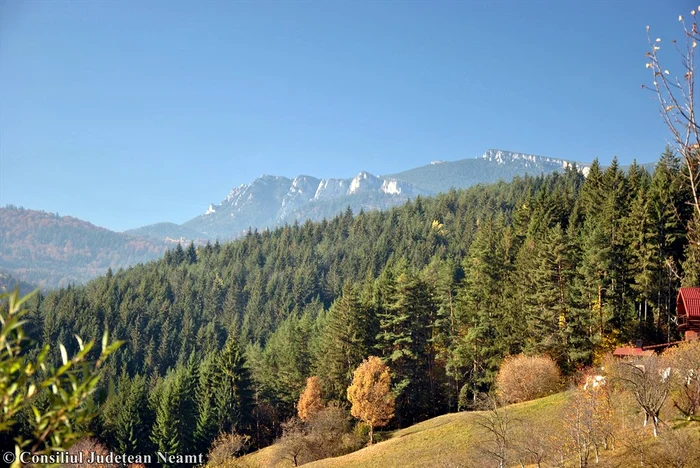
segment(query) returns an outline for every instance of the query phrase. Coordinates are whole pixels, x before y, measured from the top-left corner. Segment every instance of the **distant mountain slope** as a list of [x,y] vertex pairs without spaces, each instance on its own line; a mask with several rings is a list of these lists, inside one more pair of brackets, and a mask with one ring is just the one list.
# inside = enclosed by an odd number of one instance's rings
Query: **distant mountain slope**
[[[471,159],[465,159],[451,162],[435,161],[432,164],[385,176],[413,184],[423,190],[435,193],[447,191],[451,188],[465,188],[482,183],[492,183],[501,180],[507,181],[517,176],[522,176],[526,174],[535,175],[561,171],[572,165],[570,161],[540,156],[519,153],[494,149],[490,149],[479,158]],[[585,174],[590,164],[582,163],[575,163]]]
[[202,233],[212,238],[231,238],[244,233],[248,228],[262,229],[308,219],[317,220],[334,215],[350,206],[353,211],[383,209],[405,202],[411,197],[429,192],[416,188],[409,183],[390,178],[380,178],[363,171],[351,179],[320,179],[303,175],[291,179],[279,176],[263,175],[249,184],[244,184],[233,189],[223,201],[216,205],[211,204],[204,214],[184,223],[185,227]]
[[[562,170],[574,164],[564,160],[498,150],[489,150],[480,158],[449,162],[435,161],[429,165],[390,175],[378,177],[363,171],[351,179],[319,179],[309,176],[301,175],[293,179],[278,176],[264,175],[250,183],[234,188],[222,202],[210,205],[204,214],[184,223],[184,227],[202,233],[205,237],[226,239],[238,236],[250,228],[265,229],[296,221],[315,220],[334,216],[349,206],[354,212],[388,208],[402,203],[418,195],[429,195],[455,188],[465,188],[481,183],[491,183],[527,174],[536,175]],[[160,230],[159,237],[178,235],[174,227],[171,234]],[[578,164],[584,172],[588,170],[588,164]]]
[[191,241],[198,243],[203,240],[206,240],[206,236],[201,233],[178,224],[167,222],[163,222],[124,231],[123,234],[139,237],[150,237],[156,239],[174,243],[187,243]]
[[73,217],[13,207],[0,208],[0,269],[18,278],[49,289],[73,283],[81,283],[105,273],[109,267],[115,269],[154,259],[163,254],[167,247],[166,243],[110,231]]
[[0,272],[0,293],[11,292],[17,287],[19,288],[19,292],[20,296],[24,296],[37,288],[37,286],[23,281],[16,278],[9,274]]

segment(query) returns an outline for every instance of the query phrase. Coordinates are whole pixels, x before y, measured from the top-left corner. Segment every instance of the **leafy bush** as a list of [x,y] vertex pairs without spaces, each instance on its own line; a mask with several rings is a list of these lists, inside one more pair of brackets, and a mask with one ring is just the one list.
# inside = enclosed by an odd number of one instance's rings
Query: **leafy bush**
[[277,461],[288,460],[295,466],[326,458],[339,456],[351,452],[360,448],[359,440],[350,429],[349,418],[347,410],[335,404],[331,404],[313,415],[307,423],[298,418],[294,418],[283,424],[283,435],[279,442],[278,450],[276,456]]
[[246,435],[241,435],[234,433],[221,433],[214,441],[210,449],[208,456],[208,462],[207,466],[215,467],[220,466],[224,466],[226,462],[232,459],[245,449],[250,441],[250,437]]
[[37,455],[50,453],[67,449],[87,434],[84,429],[97,414],[92,399],[101,377],[100,370],[108,356],[121,345],[119,341],[109,344],[107,331],[102,338],[102,349],[94,363],[90,362],[94,342],[83,343],[77,336],[79,352],[70,358],[65,347],[60,343],[61,366],[56,369],[51,367],[48,359],[50,348],[47,343],[34,356],[32,343],[25,337],[24,330],[26,311],[21,307],[29,296],[20,299],[18,289],[12,293],[0,295],[0,322],[2,326],[0,333],[0,395],[2,399],[2,410],[0,414],[0,433],[16,433],[20,415],[30,409],[33,416],[28,421],[30,436],[18,435],[14,438],[16,457],[13,466],[19,466],[18,456],[20,451],[25,450]]
[[505,403],[514,403],[526,401],[542,397],[556,392],[560,386],[560,372],[555,362],[549,356],[528,356],[521,354],[519,355],[506,357],[502,363],[496,379],[497,394]]

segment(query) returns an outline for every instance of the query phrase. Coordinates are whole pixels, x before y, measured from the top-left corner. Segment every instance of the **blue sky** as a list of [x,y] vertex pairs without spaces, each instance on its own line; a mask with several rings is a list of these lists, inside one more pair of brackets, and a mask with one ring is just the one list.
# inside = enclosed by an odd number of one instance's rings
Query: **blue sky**
[[653,36],[680,38],[679,14],[687,15],[695,3],[683,1],[406,1],[205,2],[0,0],[0,202],[71,215],[117,231],[160,221],[182,222],[204,212],[210,202],[218,203],[231,188],[263,174],[349,177],[362,170],[383,174],[423,165],[435,159],[452,160],[475,157],[491,147],[583,161],[597,157],[605,164],[616,154],[622,163],[655,161],[668,139],[652,95],[639,87],[649,79],[643,56],[647,49],[645,26],[650,24]]

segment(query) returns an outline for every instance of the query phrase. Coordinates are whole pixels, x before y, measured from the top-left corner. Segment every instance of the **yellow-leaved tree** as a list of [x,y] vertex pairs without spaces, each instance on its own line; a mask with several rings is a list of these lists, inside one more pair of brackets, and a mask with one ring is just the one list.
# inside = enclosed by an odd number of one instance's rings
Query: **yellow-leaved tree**
[[395,404],[395,398],[391,391],[390,369],[377,357],[371,356],[360,364],[354,372],[352,383],[347,390],[347,396],[352,405],[351,414],[369,425],[370,446],[373,442],[373,428],[386,425],[394,416]]
[[298,415],[301,420],[308,422],[312,416],[324,408],[324,403],[322,399],[320,382],[317,376],[308,377],[307,379],[306,387],[301,394],[297,404]]

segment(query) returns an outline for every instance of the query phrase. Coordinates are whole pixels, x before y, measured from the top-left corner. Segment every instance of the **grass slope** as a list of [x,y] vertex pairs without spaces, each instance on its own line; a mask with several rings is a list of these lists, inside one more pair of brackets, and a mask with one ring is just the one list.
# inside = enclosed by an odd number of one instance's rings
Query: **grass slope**
[[[494,466],[494,460],[485,459],[479,449],[483,441],[490,437],[477,423],[486,412],[463,412],[439,416],[404,429],[378,434],[382,441],[358,451],[340,457],[321,460],[304,465],[313,468],[370,467],[393,468],[429,467],[448,468],[483,466]],[[628,414],[630,425],[622,432],[617,432],[617,441],[612,450],[601,450],[598,465],[592,452],[589,459],[589,465],[604,468],[623,468],[640,465],[640,450],[646,453],[644,466],[657,467],[677,466],[688,467],[700,466],[700,431],[696,424],[674,430],[676,442],[669,445],[668,439],[651,437],[650,430],[641,429],[642,415],[632,401],[620,402],[620,409]],[[536,427],[548,427],[565,434],[566,430],[561,420],[562,413],[572,400],[573,392],[566,392],[507,407],[511,419],[529,423]],[[273,445],[226,464],[226,468],[285,468],[294,466],[286,461],[274,465],[278,445]],[[578,466],[575,453],[570,453],[564,466]],[[666,458],[659,458],[653,453],[662,446],[666,447]],[[664,425],[664,431],[669,431],[674,424]],[[637,440],[635,448],[631,450],[633,439]]]
[[[481,437],[482,429],[477,426],[476,421],[484,412],[460,412],[437,417],[400,430],[381,434],[382,441],[374,445],[341,457],[326,459],[304,465],[310,467],[379,467],[386,468],[397,467],[406,468],[410,467],[445,466],[452,464],[466,463],[476,448]],[[511,406],[513,417],[554,421],[569,398],[569,393],[561,393],[544,398]],[[270,467],[277,448],[273,445],[241,458],[237,466],[256,467]],[[291,466],[291,464],[278,464],[275,468]]]
[[[476,421],[485,412],[462,412],[440,416],[394,432],[384,441],[350,454],[338,458],[321,460],[304,466],[317,468],[326,467],[370,467],[397,468],[458,465],[467,463],[482,439],[483,429],[477,426]],[[510,406],[514,418],[554,419],[568,400],[568,394],[561,393],[545,398]]]

